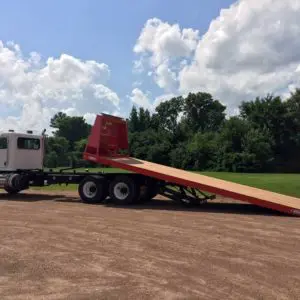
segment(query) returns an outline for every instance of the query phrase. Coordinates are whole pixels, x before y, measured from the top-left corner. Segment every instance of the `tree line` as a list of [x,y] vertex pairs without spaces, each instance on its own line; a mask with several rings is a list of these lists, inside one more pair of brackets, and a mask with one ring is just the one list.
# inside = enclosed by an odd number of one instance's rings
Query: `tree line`
[[[239,107],[239,114],[230,117],[225,114],[226,107],[218,100],[208,93],[199,92],[173,98],[158,105],[152,115],[147,109],[132,107],[128,120],[130,155],[142,159],[187,170],[202,170],[240,172],[300,172],[300,88],[284,100],[278,96],[269,95],[242,103]],[[84,117],[70,117],[63,113],[57,113],[51,120],[51,127],[56,129],[53,137],[48,138],[45,164],[49,167],[65,166],[71,163],[80,161],[91,126],[85,122]]]

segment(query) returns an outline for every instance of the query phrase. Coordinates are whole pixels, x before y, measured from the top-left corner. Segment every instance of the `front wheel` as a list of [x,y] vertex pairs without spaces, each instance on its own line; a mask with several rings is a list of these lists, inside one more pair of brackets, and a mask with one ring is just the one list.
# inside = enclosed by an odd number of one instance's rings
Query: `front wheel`
[[130,204],[136,202],[139,198],[140,194],[140,190],[139,185],[134,179],[128,176],[118,176],[110,183],[109,190],[109,195],[112,201],[116,204],[122,205],[123,204]]
[[106,198],[108,193],[107,194],[107,190],[105,182],[93,177],[88,177],[84,179],[83,179],[81,183],[79,184],[78,189],[79,194],[81,199],[84,203],[93,204],[99,203],[103,202]]
[[20,191],[20,190],[9,187],[4,187],[4,189],[6,192],[7,193],[10,195],[14,195],[19,193]]

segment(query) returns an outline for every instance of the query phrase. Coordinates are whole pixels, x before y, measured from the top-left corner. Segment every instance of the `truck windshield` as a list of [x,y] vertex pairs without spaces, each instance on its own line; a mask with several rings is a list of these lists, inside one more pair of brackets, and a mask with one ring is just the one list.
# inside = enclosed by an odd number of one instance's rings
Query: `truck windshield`
[[36,150],[40,149],[40,141],[39,139],[31,138],[27,138],[19,137],[17,143],[19,149]]
[[8,143],[7,142],[7,138],[5,137],[0,137],[0,149],[7,149]]

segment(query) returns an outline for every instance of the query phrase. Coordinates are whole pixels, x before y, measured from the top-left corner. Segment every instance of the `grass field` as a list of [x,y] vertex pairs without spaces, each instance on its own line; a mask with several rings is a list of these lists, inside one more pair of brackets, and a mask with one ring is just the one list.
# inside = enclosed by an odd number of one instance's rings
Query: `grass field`
[[300,199],[300,174],[252,174],[244,173],[246,174],[238,173],[232,173],[202,172],[201,174],[217,178],[242,184],[259,188],[292,196],[299,197]]
[[[295,196],[300,198],[300,174],[259,174],[237,173],[213,172],[198,172],[201,174],[212,177],[242,184],[276,192],[288,195]],[[32,189],[55,190],[67,191],[72,190],[77,190],[77,185],[67,185],[69,186],[61,185],[54,185],[49,187],[37,188]],[[125,172],[127,171],[111,168],[106,168],[104,169],[89,169],[90,172],[102,172],[100,171],[109,172]],[[78,171],[85,171],[85,169],[78,169]]]

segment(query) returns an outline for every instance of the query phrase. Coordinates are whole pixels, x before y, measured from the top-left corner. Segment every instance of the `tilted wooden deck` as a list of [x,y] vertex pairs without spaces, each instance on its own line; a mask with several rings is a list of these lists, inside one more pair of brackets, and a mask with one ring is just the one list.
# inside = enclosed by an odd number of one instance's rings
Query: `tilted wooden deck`
[[300,216],[300,199],[298,198],[285,195],[260,189],[222,180],[170,167],[130,157],[120,158],[97,157],[98,164],[99,163],[126,170],[163,180],[168,182],[200,189],[204,191],[243,201],[278,211],[294,215]]

